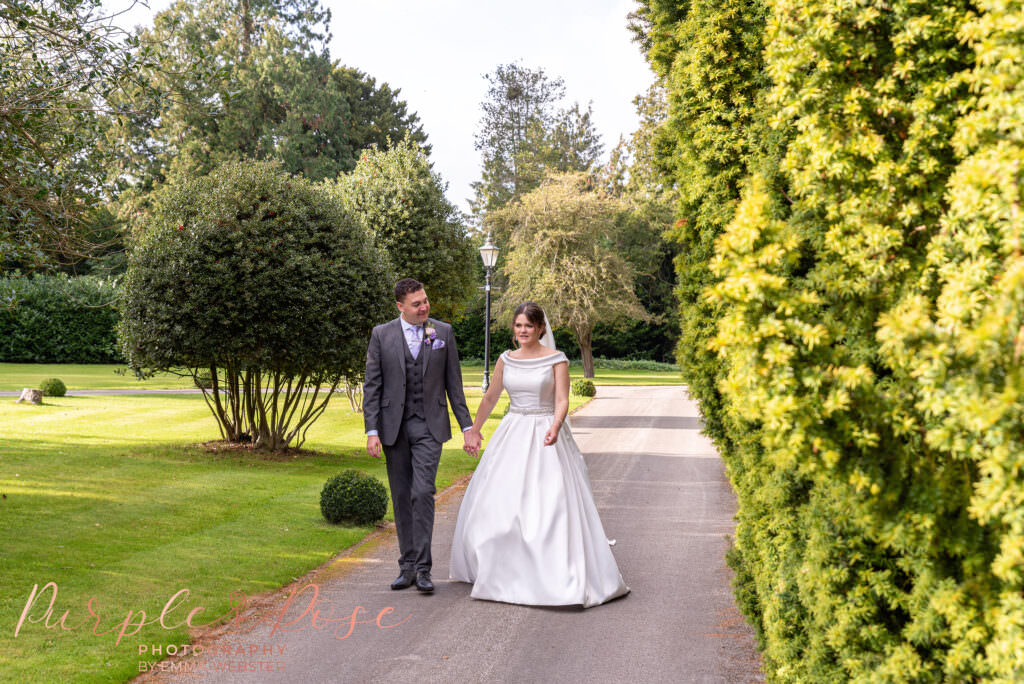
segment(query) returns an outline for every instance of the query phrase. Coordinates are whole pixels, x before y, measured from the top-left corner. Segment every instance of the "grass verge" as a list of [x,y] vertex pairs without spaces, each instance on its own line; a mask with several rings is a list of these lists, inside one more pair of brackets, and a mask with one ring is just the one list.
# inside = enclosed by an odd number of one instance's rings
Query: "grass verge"
[[[61,379],[69,390],[92,389],[195,389],[191,377],[183,378],[167,373],[163,373],[142,382],[129,373],[118,374],[127,367],[114,364],[28,364],[0,363],[0,391],[18,391],[27,387],[37,387],[43,379],[54,377]],[[594,381],[596,385],[680,385],[684,383],[678,371],[596,368]],[[483,365],[463,365],[464,386],[468,389],[481,387],[483,375]],[[583,378],[582,367],[573,362],[570,366],[571,379]]]
[[[204,402],[198,395],[154,396],[89,396],[48,398],[42,407],[0,401],[0,619],[5,636],[0,654],[0,681],[125,681],[138,674],[138,644],[188,644],[186,627],[167,629],[156,623],[137,628],[139,620],[156,621],[165,603],[182,588],[191,593],[167,623],[178,624],[191,609],[203,606],[198,623],[229,613],[232,592],[250,595],[282,587],[361,539],[374,528],[330,526],[319,514],[319,492],[326,479],[344,468],[354,467],[386,481],[384,462],[365,455],[361,415],[352,413],[343,397],[338,397],[314,426],[301,454],[270,456],[244,450],[210,451],[196,445],[220,437]],[[472,471],[478,461],[462,452],[458,436],[443,451],[437,482],[439,490]],[[48,626],[44,617],[51,592],[45,593],[13,636],[34,585],[41,589],[49,582],[55,582],[58,591]],[[490,435],[504,411],[504,398],[484,432]],[[479,401],[479,391],[469,391],[468,401],[474,413]],[[573,396],[573,408],[585,402]]]

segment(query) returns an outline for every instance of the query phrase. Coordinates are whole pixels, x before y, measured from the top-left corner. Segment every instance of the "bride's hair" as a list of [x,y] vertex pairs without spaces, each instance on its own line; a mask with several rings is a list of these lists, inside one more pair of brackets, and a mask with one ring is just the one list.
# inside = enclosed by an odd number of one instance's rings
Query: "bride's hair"
[[[545,315],[542,309],[536,304],[532,302],[524,302],[516,308],[512,319],[513,325],[518,316],[525,315],[528,321],[536,327],[539,331],[539,337],[543,337],[546,331],[545,320]],[[513,335],[513,343],[518,345],[518,341]]]

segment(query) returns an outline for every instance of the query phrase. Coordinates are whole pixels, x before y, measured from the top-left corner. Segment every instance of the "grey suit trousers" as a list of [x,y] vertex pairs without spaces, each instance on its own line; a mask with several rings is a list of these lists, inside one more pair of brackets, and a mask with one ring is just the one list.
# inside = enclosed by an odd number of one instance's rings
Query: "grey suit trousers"
[[431,545],[434,516],[435,479],[443,444],[433,437],[425,420],[417,417],[407,417],[401,424],[396,442],[392,445],[383,447],[390,486],[400,552],[399,565],[403,573],[424,571],[429,572],[432,566]]

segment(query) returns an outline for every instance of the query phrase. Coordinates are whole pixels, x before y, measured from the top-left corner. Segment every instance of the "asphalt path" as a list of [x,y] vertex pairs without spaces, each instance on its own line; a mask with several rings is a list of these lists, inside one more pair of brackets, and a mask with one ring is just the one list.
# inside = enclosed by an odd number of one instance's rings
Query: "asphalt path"
[[340,556],[241,615],[238,622],[196,637],[195,653],[166,660],[140,679],[149,682],[553,682],[669,682],[734,683],[763,681],[752,631],[735,607],[730,585],[732,574],[724,559],[734,525],[735,500],[719,456],[700,430],[697,408],[681,387],[599,387],[598,396],[568,421],[583,452],[606,533],[618,541],[612,549],[631,594],[591,609],[530,607],[471,599],[470,585],[448,580],[448,561],[456,517],[466,482],[439,493],[433,545],[435,593],[390,590],[389,583],[397,574],[397,542],[392,528],[380,530],[359,547]]

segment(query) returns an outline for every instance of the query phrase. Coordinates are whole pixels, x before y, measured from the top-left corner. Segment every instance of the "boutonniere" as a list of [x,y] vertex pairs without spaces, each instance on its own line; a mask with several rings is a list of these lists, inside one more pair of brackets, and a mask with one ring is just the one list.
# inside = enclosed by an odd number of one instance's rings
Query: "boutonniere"
[[424,332],[425,332],[423,343],[429,345],[430,349],[442,349],[445,345],[444,341],[437,339],[437,332],[435,328],[431,327],[426,327]]

